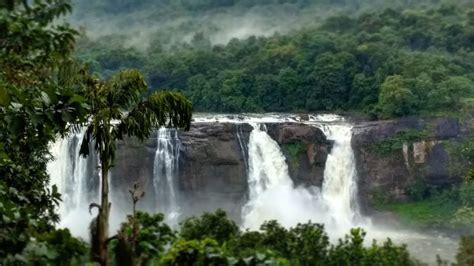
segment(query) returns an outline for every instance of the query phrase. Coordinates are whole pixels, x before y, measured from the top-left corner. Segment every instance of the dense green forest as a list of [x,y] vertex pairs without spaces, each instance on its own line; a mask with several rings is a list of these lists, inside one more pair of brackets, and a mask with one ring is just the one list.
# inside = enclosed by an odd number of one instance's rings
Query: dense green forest
[[[474,6],[458,1],[450,1],[451,5],[435,4],[427,8],[406,9],[402,8],[370,10],[355,16],[335,15],[317,23],[307,23],[300,29],[267,37],[251,37],[244,39],[233,39],[228,43],[215,45],[207,32],[197,32],[189,41],[170,43],[158,33],[149,40],[149,45],[145,50],[130,46],[124,47],[126,35],[114,34],[95,39],[89,39],[86,34],[79,42],[77,56],[89,63],[92,69],[105,77],[122,68],[138,68],[143,71],[153,89],[167,88],[177,90],[190,97],[197,111],[233,112],[336,111],[346,110],[367,112],[377,117],[389,117],[451,110],[469,102],[474,89]],[[288,1],[303,9],[313,1]],[[246,1],[232,1],[233,6],[246,6]],[[185,1],[181,4],[183,9],[195,2]]]

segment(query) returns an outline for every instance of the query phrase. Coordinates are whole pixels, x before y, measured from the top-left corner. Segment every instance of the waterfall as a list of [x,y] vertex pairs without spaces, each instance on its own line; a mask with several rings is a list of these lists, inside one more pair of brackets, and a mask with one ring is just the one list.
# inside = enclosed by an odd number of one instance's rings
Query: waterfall
[[295,188],[288,172],[288,167],[279,146],[266,132],[261,130],[258,123],[254,128],[250,135],[248,146],[249,151],[249,172],[248,176],[249,196],[249,201],[243,208],[242,212],[243,218],[243,227],[253,229],[257,229],[264,221],[273,220],[278,220],[283,226],[292,226],[298,223],[314,219],[321,210],[317,203],[319,196],[317,191],[303,188]]
[[285,226],[293,226],[301,222],[311,221],[325,224],[328,230],[337,234],[342,234],[355,225],[359,212],[357,201],[356,170],[351,143],[352,129],[350,125],[339,123],[318,123],[316,127],[320,127],[329,139],[334,141],[334,146],[329,155],[326,164],[322,189],[315,188],[295,187],[289,175],[285,158],[278,144],[257,124],[251,133],[248,145],[249,163],[248,183],[249,191],[249,201],[243,208],[243,219],[245,228],[257,229],[263,221],[275,219]]
[[157,211],[165,213],[167,222],[171,225],[177,225],[180,214],[180,209],[178,203],[176,190],[179,161],[179,155],[180,143],[176,129],[159,128],[157,136],[157,147],[155,155],[153,173],[153,182],[156,199]]
[[245,146],[245,142],[244,142],[242,129],[240,125],[236,125],[236,134],[240,149],[242,153],[243,159],[247,173],[248,174],[249,165],[248,160],[248,148],[246,144]]
[[88,233],[87,231],[89,223],[83,220],[91,221],[92,217],[88,212],[88,205],[98,199],[99,189],[99,182],[97,164],[97,158],[93,152],[86,158],[79,156],[79,152],[82,142],[84,131],[70,135],[51,144],[50,150],[53,156],[53,161],[49,162],[47,170],[51,178],[51,184],[56,185],[62,196],[62,201],[59,207],[60,222],[59,226],[69,228],[73,234],[87,239]]
[[319,126],[322,130],[328,139],[334,141],[334,145],[327,159],[324,172],[324,179],[322,187],[322,197],[329,210],[328,214],[331,220],[331,224],[335,224],[337,228],[349,228],[354,226],[360,219],[360,215],[357,194],[357,177],[354,153],[351,146],[352,132],[352,125],[345,124],[324,124]]

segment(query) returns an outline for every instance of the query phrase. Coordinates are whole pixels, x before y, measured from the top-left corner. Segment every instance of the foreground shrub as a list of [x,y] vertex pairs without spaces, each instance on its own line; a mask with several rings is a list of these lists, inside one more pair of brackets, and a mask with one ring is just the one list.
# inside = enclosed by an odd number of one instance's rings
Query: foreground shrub
[[474,265],[474,236],[467,236],[461,238],[459,249],[456,258],[459,266],[469,266]]
[[196,217],[191,217],[187,219],[181,223],[181,227],[180,236],[185,239],[190,240],[201,240],[207,238],[211,238],[215,240],[221,244],[225,241],[230,239],[235,236],[239,235],[239,229],[235,222],[229,219],[225,211],[219,209],[214,213],[204,213],[200,218]]
[[147,213],[138,212],[134,215],[128,216],[127,221],[123,223],[113,243],[113,249],[117,265],[131,266],[138,265],[146,265],[152,258],[162,256],[165,250],[165,247],[171,243],[174,238],[174,234],[170,227],[163,222],[164,218],[163,214],[152,215]]

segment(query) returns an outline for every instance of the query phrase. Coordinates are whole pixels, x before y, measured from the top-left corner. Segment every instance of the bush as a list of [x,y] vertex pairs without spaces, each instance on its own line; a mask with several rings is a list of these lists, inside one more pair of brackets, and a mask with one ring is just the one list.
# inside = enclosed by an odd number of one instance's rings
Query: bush
[[77,265],[86,260],[87,248],[85,243],[73,237],[70,233],[68,229],[60,229],[56,230],[53,230],[49,232],[36,235],[36,238],[30,238],[22,253],[10,258],[2,258],[5,265],[21,265],[25,264],[30,265],[56,265],[60,266]]
[[406,248],[406,246],[397,246],[389,239],[380,246],[374,241],[370,248],[366,248],[363,244],[366,233],[360,229],[352,229],[349,236],[348,234],[344,240],[339,240],[339,242],[336,246],[332,247],[329,253],[328,265],[405,265],[403,266],[415,265],[415,262],[410,258],[409,253]]
[[467,236],[461,238],[460,244],[456,258],[459,266],[469,266],[474,265],[474,236]]
[[216,240],[220,244],[230,239],[239,234],[239,229],[235,222],[227,218],[227,214],[223,210],[219,209],[214,213],[207,213],[203,214],[200,218],[194,217],[189,218],[183,221],[181,224],[180,236],[184,239],[189,240],[202,240],[206,238],[211,238]]
[[406,87],[405,82],[402,76],[389,76],[381,86],[381,91],[379,97],[379,102],[382,112],[385,117],[393,117],[409,115],[414,113],[416,104],[416,98],[410,89]]
[[165,246],[171,244],[175,236],[173,232],[169,226],[163,223],[164,217],[162,214],[157,214],[153,215],[141,212],[137,212],[135,216],[129,215],[126,222],[122,224],[114,242],[112,244],[112,248],[118,265],[146,265],[152,258],[156,258],[162,256],[165,250]]
[[460,193],[460,199],[463,205],[467,207],[474,207],[474,182],[464,182],[461,186],[459,191]]
[[161,261],[162,265],[193,265],[197,266],[212,265],[227,265],[227,260],[222,253],[216,240],[206,238],[201,240],[189,240],[181,239],[176,241]]

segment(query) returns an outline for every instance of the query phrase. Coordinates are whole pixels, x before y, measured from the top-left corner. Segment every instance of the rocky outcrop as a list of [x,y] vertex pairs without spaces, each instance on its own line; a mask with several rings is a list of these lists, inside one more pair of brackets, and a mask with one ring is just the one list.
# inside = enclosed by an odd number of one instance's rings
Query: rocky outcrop
[[218,208],[229,210],[232,217],[240,218],[240,208],[245,201],[247,186],[246,163],[246,150],[240,145],[247,145],[250,132],[253,128],[248,124],[194,123],[189,132],[182,132],[179,137],[181,141],[179,175],[179,190],[186,203],[186,213],[194,213],[204,211],[212,211]]
[[[423,186],[438,187],[459,182],[461,178],[450,170],[450,155],[447,148],[447,143],[453,140],[461,140],[471,129],[462,125],[457,119],[425,119],[412,118],[389,121],[363,122],[354,122],[352,144],[357,167],[360,199],[362,207],[367,210],[379,200],[391,200],[400,201],[407,200],[414,185],[421,182]],[[220,208],[226,209],[234,219],[239,220],[241,207],[247,200],[248,139],[253,127],[248,124],[216,123],[194,123],[188,132],[179,132],[179,170],[177,174],[177,188],[184,213],[193,214]],[[321,186],[323,181],[324,168],[333,143],[327,139],[321,130],[314,126],[295,123],[270,123],[265,125],[268,133],[281,147],[288,163],[290,174],[296,185],[313,186]],[[143,145],[132,139],[125,139],[117,144],[117,157],[112,174],[113,197],[122,201],[124,205],[130,205],[128,190],[136,182],[141,182],[147,194],[147,200],[141,206],[152,209],[157,205],[153,177],[153,168],[157,142],[155,133]]]
[[286,123],[284,124],[271,124],[267,125],[268,133],[281,147],[286,158],[290,174],[296,185],[313,186],[321,186],[323,181],[325,164],[333,143],[327,139],[323,132],[318,128],[304,124]]
[[[248,139],[253,127],[248,124],[214,123],[194,123],[188,132],[179,132],[180,147],[179,152],[179,170],[177,174],[179,199],[184,213],[195,214],[205,211],[212,211],[218,208],[226,209],[234,219],[239,219],[241,207],[247,200]],[[286,123],[271,123],[266,125],[268,133],[273,139],[279,143],[287,159],[291,176],[297,185],[305,185],[320,186],[323,180],[324,166],[332,145],[326,138],[320,129],[309,125]],[[128,189],[132,187],[135,182],[139,182],[145,190],[147,199],[140,206],[153,210],[157,205],[153,177],[153,167],[157,144],[155,132],[149,140],[142,144],[133,139],[126,138],[118,143],[116,164],[112,172],[113,198],[122,205],[129,205]]]
[[112,170],[110,179],[112,190],[111,196],[116,204],[122,206],[131,206],[131,201],[129,191],[135,183],[139,183],[145,192],[145,200],[139,202],[140,206],[152,211],[155,207],[155,200],[153,178],[153,166],[157,143],[156,138],[156,134],[155,132],[149,140],[142,143],[133,138],[125,138],[117,143],[116,159]]
[[446,118],[442,119],[425,119],[411,118],[391,121],[363,122],[358,123],[354,126],[352,144],[354,150],[359,180],[359,188],[362,204],[367,210],[379,200],[389,200],[402,201],[407,199],[415,184],[420,184],[427,187],[437,187],[455,183],[460,181],[460,177],[452,173],[449,166],[450,157],[445,144],[451,140],[458,140],[464,137],[466,130],[457,119]]

